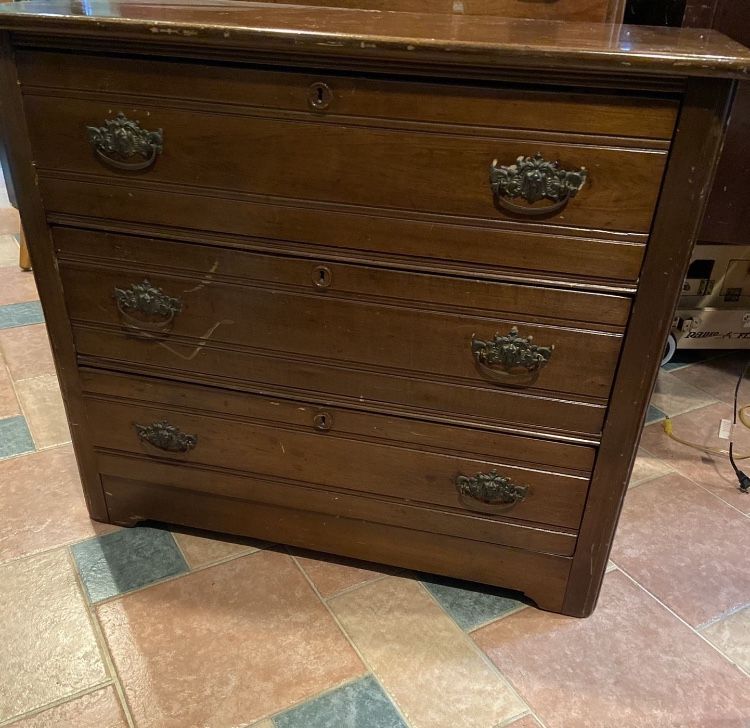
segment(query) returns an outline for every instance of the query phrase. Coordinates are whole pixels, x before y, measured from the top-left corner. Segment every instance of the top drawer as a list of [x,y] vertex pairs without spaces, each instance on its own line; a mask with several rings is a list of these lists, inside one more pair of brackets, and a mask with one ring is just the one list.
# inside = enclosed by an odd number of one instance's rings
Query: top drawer
[[[118,92],[116,83],[95,80],[90,69],[88,76],[96,93],[72,90],[61,99],[46,89],[26,88],[26,106],[34,157],[41,176],[63,173],[73,180],[82,175],[157,189],[219,190],[279,201],[306,201],[363,210],[387,210],[403,216],[451,216],[487,224],[530,222],[646,234],[650,227],[667,155],[667,142],[605,137],[582,137],[598,125],[590,120],[602,113],[600,97],[428,84],[424,85],[327,76],[309,84],[310,77],[249,71],[244,79],[233,76],[225,101],[215,103],[215,92],[172,103],[163,79],[147,79],[144,84],[150,97],[164,89],[159,99],[134,99],[129,90]],[[599,128],[640,130],[655,135],[667,132],[668,123],[659,131],[646,120],[651,100],[632,98],[604,110],[614,112],[609,122],[599,122]],[[259,106],[238,105],[240,92]],[[111,72],[102,61],[98,74],[111,79]],[[42,83],[44,77],[31,75],[27,82]]]
[[368,118],[382,122],[415,121],[514,130],[518,129],[638,138],[646,140],[671,140],[679,106],[677,99],[643,94],[560,91],[556,92],[492,83],[414,82],[328,72],[306,73],[260,69],[247,66],[139,59],[83,54],[66,54],[44,51],[20,51],[17,55],[18,72],[24,92],[31,93],[49,90],[72,96],[92,93],[177,102],[187,106],[204,104],[240,106],[250,112],[296,112],[310,114],[319,119],[342,121],[341,117]]

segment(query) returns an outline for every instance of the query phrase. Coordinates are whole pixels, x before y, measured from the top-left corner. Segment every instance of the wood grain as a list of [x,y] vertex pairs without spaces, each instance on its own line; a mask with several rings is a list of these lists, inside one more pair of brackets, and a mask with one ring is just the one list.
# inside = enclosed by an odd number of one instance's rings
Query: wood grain
[[[101,183],[132,178],[134,173],[110,168],[95,157],[85,131],[87,126],[100,126],[120,112],[151,130],[164,129],[164,150],[151,168],[136,175],[153,186],[165,183],[195,190],[227,190],[294,200],[307,200],[397,210],[408,216],[411,211],[523,222],[523,216],[510,214],[496,205],[489,182],[490,164],[513,165],[518,157],[538,154],[568,170],[588,169],[589,180],[583,190],[559,212],[544,216],[547,223],[636,232],[648,232],[667,155],[664,151],[567,144],[529,138],[524,140],[465,135],[459,127],[449,134],[383,127],[374,128],[285,119],[272,119],[163,108],[154,105],[75,100],[26,95],[25,104],[35,162],[42,178],[46,171],[64,171],[95,176]],[[54,116],[54,128],[47,122]]]
[[[132,400],[128,380],[114,379],[106,395],[87,398],[87,414],[94,433],[95,447],[190,465],[204,465],[290,481],[312,488],[382,495],[404,502],[435,505],[467,513],[475,513],[554,526],[577,528],[589,482],[587,477],[539,469],[537,464],[547,459],[562,460],[566,451],[570,457],[568,468],[578,459],[580,466],[594,458],[592,449],[496,434],[491,455],[461,454],[461,435],[452,445],[446,432],[439,450],[436,443],[414,442],[407,429],[407,423],[395,424],[377,417],[370,423],[360,414],[359,429],[372,430],[379,426],[380,430],[368,438],[346,426],[353,416],[336,408],[313,408],[303,403],[296,404],[307,417],[293,424],[284,419],[284,407],[274,419],[254,420],[247,414],[230,414],[224,406],[227,394],[202,392],[205,409],[181,408],[156,402]],[[490,506],[457,494],[454,479],[459,475],[471,476],[493,470],[531,488],[529,497],[514,505]],[[166,420],[184,433],[197,436],[197,445],[187,453],[165,452],[139,439],[133,423],[145,425]],[[323,410],[329,419],[331,429],[323,433],[315,429],[314,416]],[[238,410],[243,399],[251,411],[254,405],[249,395],[233,395]],[[183,396],[189,397],[190,390],[182,386]]]
[[[85,54],[70,55],[51,51],[24,51],[18,54],[19,74],[24,94],[46,93],[65,97],[106,94],[115,103],[140,97],[141,101],[180,104],[183,108],[236,107],[252,114],[293,112],[321,121],[376,124],[406,122],[458,125],[475,128],[585,134],[637,139],[648,146],[648,140],[671,140],[679,106],[678,98],[634,93],[619,95],[605,92],[551,91],[497,83],[469,83],[396,80],[375,76],[345,74],[329,69],[312,74],[215,63],[181,63]],[[325,109],[317,110],[310,107],[311,85],[324,82],[330,90],[331,98]]]
[[172,522],[187,526],[239,534],[251,531],[261,539],[282,541],[289,544],[348,556],[497,585],[513,585],[536,602],[543,609],[560,610],[570,563],[569,558],[501,546],[485,542],[381,524],[229,498],[217,497],[163,485],[156,479],[127,480],[129,472],[126,464],[118,476],[102,476],[113,521],[133,526],[133,516]]
[[186,48],[200,56],[232,56],[233,51],[276,63],[303,58],[316,62],[355,58],[361,64],[371,65],[382,60],[401,62],[401,73],[410,63],[476,68],[569,70],[634,75],[744,77],[750,66],[750,51],[721,34],[682,29],[517,19],[494,16],[462,16],[434,13],[411,13],[270,4],[249,2],[227,5],[219,1],[184,5],[102,0],[91,0],[84,13],[74,0],[32,0],[20,6],[16,4],[0,6],[0,27],[36,34],[36,43],[56,35],[69,39],[107,38],[105,46],[113,41],[169,47],[173,53]]

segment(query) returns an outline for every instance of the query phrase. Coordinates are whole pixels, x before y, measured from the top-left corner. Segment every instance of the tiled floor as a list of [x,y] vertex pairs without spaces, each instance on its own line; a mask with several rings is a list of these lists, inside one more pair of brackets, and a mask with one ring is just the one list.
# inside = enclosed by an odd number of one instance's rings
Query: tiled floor
[[[669,413],[677,435],[717,447],[718,421],[730,411],[731,394],[743,354],[672,365],[661,374],[624,510],[600,604],[591,619],[578,620],[540,612],[511,593],[334,559],[258,542],[148,527],[123,530],[88,520],[32,277],[16,269],[18,251],[12,214],[3,210],[0,238],[0,727],[31,728],[439,728],[642,728],[748,728],[750,719],[750,495],[739,494],[726,461],[680,446],[664,437],[659,420]],[[750,456],[750,431],[744,431],[737,449]]]

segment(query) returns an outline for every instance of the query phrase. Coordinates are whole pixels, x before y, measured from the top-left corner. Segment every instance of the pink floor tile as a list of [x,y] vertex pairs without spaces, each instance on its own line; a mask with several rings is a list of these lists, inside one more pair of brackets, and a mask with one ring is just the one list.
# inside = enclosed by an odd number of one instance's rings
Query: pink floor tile
[[281,552],[260,551],[145,589],[99,607],[98,614],[138,728],[185,728],[189,726],[234,726],[249,724],[366,672],[363,665],[292,559]]
[[55,369],[49,342],[44,323],[7,329],[0,331],[0,346],[13,379],[17,381],[55,373]]
[[[723,356],[676,370],[672,373],[675,379],[690,387],[695,387],[709,394],[719,400],[730,403],[733,401],[734,390],[740,373],[744,365],[750,358],[750,352],[734,352],[726,356]],[[745,381],[740,390],[740,397],[744,397],[743,402],[750,402],[750,382]]]
[[611,556],[613,561],[693,626],[698,627],[750,601],[750,525],[747,518],[680,475],[665,476],[630,490],[627,494]]
[[598,607],[590,618],[581,620],[525,608],[473,633],[478,644],[508,678],[548,728],[745,728],[750,711],[750,697],[745,676],[701,639],[619,571],[608,573]]
[[16,267],[0,267],[0,305],[5,305],[14,303],[25,302],[39,299],[33,275],[31,272],[23,271]]
[[[737,481],[726,456],[707,454],[669,439],[665,434],[659,422],[645,427],[641,440],[641,446],[667,463],[676,470],[740,510],[750,514],[750,496],[740,493],[737,487]],[[732,417],[732,407],[724,403],[718,403],[675,417],[673,421],[674,434],[685,440],[705,446],[727,449],[727,442],[718,438],[718,432],[721,419]],[[737,453],[750,455],[750,430],[740,426],[737,431]],[[744,462],[750,471],[750,458]]]
[[77,467],[71,445],[30,454],[0,462],[0,555],[0,562],[85,539],[100,534],[116,530],[116,527],[91,521],[86,508]]
[[333,556],[311,552],[298,552],[294,551],[297,561],[315,586],[323,598],[328,598],[348,588],[379,578],[388,573],[395,573],[395,569],[388,569],[384,567],[380,570],[375,564],[370,569],[364,563]]

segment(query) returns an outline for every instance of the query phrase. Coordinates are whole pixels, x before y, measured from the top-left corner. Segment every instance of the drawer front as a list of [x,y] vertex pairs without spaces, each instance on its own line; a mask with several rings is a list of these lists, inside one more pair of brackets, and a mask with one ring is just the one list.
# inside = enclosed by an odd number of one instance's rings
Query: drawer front
[[644,233],[649,231],[667,155],[666,151],[551,142],[540,138],[517,139],[469,135],[461,127],[442,132],[324,123],[309,119],[274,119],[132,104],[56,98],[28,95],[25,100],[34,159],[40,173],[63,172],[91,175],[129,185],[175,185],[207,191],[222,190],[272,197],[277,200],[302,200],[396,212],[403,215],[428,214],[494,221],[538,221],[541,214],[546,223],[606,230]]
[[[20,51],[16,55],[22,89],[28,95],[52,92],[73,97],[92,93],[111,96],[115,101],[136,96],[148,104],[148,99],[168,99],[186,106],[203,104],[224,105],[246,109],[248,113],[285,114],[306,114],[308,118],[335,123],[358,121],[379,125],[406,122],[459,125],[479,129],[531,130],[669,141],[673,135],[679,106],[677,99],[648,95],[544,90],[492,83],[412,82],[322,71],[317,73],[272,70],[228,65],[122,58],[81,53],[65,54],[48,51]],[[529,3],[507,0],[522,6]],[[580,0],[567,0],[580,6]]]
[[[478,515],[485,519],[520,521],[572,529],[577,528],[583,508],[594,451],[590,448],[505,434],[487,433],[378,415],[367,415],[333,407],[323,408],[298,401],[280,400],[86,371],[84,378],[87,415],[97,449],[175,463],[216,468],[318,488],[380,497],[417,506],[433,506],[455,514]],[[146,394],[152,401],[140,400]],[[575,463],[582,469],[569,469]]]
[[[257,281],[221,276],[216,260],[202,272],[163,273],[148,265],[121,269],[62,259],[61,273],[72,323],[101,327],[121,334],[123,355],[129,360],[137,359],[146,349],[183,344],[194,347],[197,355],[204,346],[233,347],[277,357],[280,361],[296,359],[334,363],[342,367],[410,374],[472,386],[481,385],[602,400],[608,396],[620,348],[628,301],[621,298],[394,272],[386,270],[236,253],[238,272],[244,265],[256,269]],[[587,313],[587,319],[621,319],[618,326],[597,324],[597,328],[544,315],[564,316],[566,301],[574,311],[587,302],[600,313]],[[185,244],[186,256],[195,248]],[[83,347],[79,353],[96,355]]]
[[612,240],[584,233],[572,234],[564,227],[534,231],[515,228],[446,223],[358,212],[347,209],[324,209],[312,203],[303,205],[273,204],[239,195],[197,196],[191,193],[130,187],[124,195],[121,186],[101,184],[99,180],[40,178],[40,187],[47,212],[126,222],[130,226],[180,227],[173,235],[183,235],[186,228],[225,238],[235,247],[334,257],[348,261],[368,260],[454,274],[490,276],[528,274],[538,277],[571,279],[587,283],[636,286],[646,247],[646,236],[619,234]]
[[[249,493],[249,479],[222,475],[207,477],[203,471],[163,466],[158,463],[104,456],[100,458],[108,511],[113,522],[132,525],[135,519],[144,518],[209,530],[232,533],[419,571],[424,571],[521,590],[546,609],[562,609],[572,559],[561,555],[509,547],[481,541],[471,537],[460,538],[427,529],[433,524],[425,522],[426,510],[421,508],[410,525],[403,526],[290,508],[286,505],[268,504],[230,494]],[[222,493],[209,493],[200,490],[201,481],[222,487]],[[548,532],[537,530],[532,533],[535,538]]]

